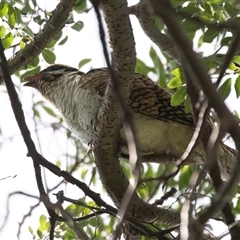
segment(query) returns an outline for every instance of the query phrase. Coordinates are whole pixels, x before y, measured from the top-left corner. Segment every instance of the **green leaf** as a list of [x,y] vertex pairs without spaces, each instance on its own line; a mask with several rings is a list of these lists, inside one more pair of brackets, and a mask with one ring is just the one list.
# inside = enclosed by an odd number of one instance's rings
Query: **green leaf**
[[140,184],[137,188],[137,192],[143,200],[145,198],[150,195],[149,194],[149,193],[145,183]]
[[73,9],[78,13],[81,13],[85,11],[86,9],[86,0],[77,0],[75,4]]
[[75,214],[76,206],[75,204],[71,204],[67,206],[65,210],[66,211],[69,213],[74,214]]
[[6,29],[3,25],[1,26],[0,27],[0,38],[3,38],[6,34]]
[[211,11],[213,11],[210,3],[206,2],[204,2],[203,6],[204,4],[204,8],[205,12],[209,15],[212,15],[213,12]]
[[9,5],[8,3],[0,3],[0,17],[3,17],[7,15],[9,8],[8,9]]
[[60,41],[58,45],[64,45],[68,39],[68,36],[67,36],[62,40]]
[[22,49],[26,46],[25,42],[21,41],[20,42],[20,49]]
[[45,48],[42,52],[42,55],[44,59],[47,63],[52,64],[54,63],[56,59],[56,55],[50,50]]
[[240,213],[240,198],[238,198],[236,206],[234,209],[237,213]]
[[[180,12],[186,14],[190,15],[194,14],[198,14],[196,13],[200,12],[200,10],[198,7],[197,8],[195,3],[189,3],[186,7],[182,8],[180,8]],[[185,0],[184,2],[186,2]]]
[[186,0],[177,0],[175,1],[171,1],[172,6],[175,8],[181,6],[185,3],[186,3]]
[[3,47],[6,49],[10,47],[11,46],[14,39],[14,37],[12,33],[11,32],[7,34],[2,40]]
[[47,221],[45,225],[45,229],[48,233],[49,231],[51,228],[51,226],[49,220],[48,223]]
[[66,24],[73,24],[74,23],[73,12],[71,12],[66,22]]
[[155,24],[159,31],[162,31],[164,28],[164,24],[162,20],[160,18],[156,17],[154,19]]
[[219,32],[218,30],[211,28],[209,28],[204,34],[203,41],[207,43],[210,43],[218,36]]
[[234,71],[238,68],[237,67],[234,62],[230,62],[229,67],[228,65],[228,69],[229,69],[233,71]]
[[62,36],[63,32],[61,30],[54,38],[56,42],[59,41],[59,40]]
[[47,219],[45,215],[41,215],[39,219],[40,226],[42,229],[46,229],[45,228],[46,221]]
[[37,234],[40,238],[41,240],[43,235],[42,229],[38,228],[37,230]]
[[184,103],[185,111],[185,113],[190,113],[192,110],[192,106],[190,98],[189,99],[188,95]]
[[179,88],[178,89],[173,95],[171,99],[171,105],[173,106],[177,106],[181,104],[184,100],[187,94],[186,91],[186,86],[183,86]]
[[218,92],[223,98],[225,100],[229,95],[231,91],[231,78],[229,78],[219,87]]
[[39,57],[38,56],[34,58],[31,62],[27,64],[28,67],[33,68],[37,67],[39,63]]
[[234,85],[237,98],[240,96],[240,75],[239,75],[236,80],[235,85]]
[[210,70],[211,68],[214,69],[218,68],[218,66],[222,64],[225,59],[225,55],[219,54],[215,55],[213,55],[209,57],[206,58],[206,65],[207,65]]
[[83,66],[91,61],[92,60],[87,58],[85,59],[84,59],[79,62],[78,67],[79,69]]
[[196,33],[196,32],[200,27],[200,25],[194,21],[190,19],[186,19],[182,24],[182,25],[186,30],[188,33],[188,34],[191,33]]
[[156,73],[155,69],[146,65],[147,64],[142,61],[143,60],[137,59],[135,68],[135,72],[139,73],[145,76],[147,76],[149,72],[151,72]]
[[229,46],[231,41],[232,41],[233,38],[231,37],[226,37],[222,39],[221,42],[221,46],[227,46],[228,47]]
[[[72,239],[77,239],[75,238],[76,236],[76,235],[72,229],[68,228],[67,227],[66,235],[68,235],[72,237],[75,237],[73,238],[69,238]],[[67,239],[69,239],[68,237]]]
[[58,159],[55,163],[55,165],[60,168],[61,168],[62,164],[63,163],[59,160]]
[[180,68],[176,68],[170,73],[172,74],[176,77],[181,77],[181,73]]
[[51,48],[56,44],[56,40],[54,39],[53,39],[47,44],[46,48]]
[[40,66],[39,66],[35,68],[30,70],[31,71],[26,71],[25,73],[21,75],[21,82],[25,77],[29,76],[36,75],[34,74],[39,73],[40,69]]
[[189,186],[190,179],[192,174],[192,171],[191,166],[184,166],[181,170],[181,174],[178,182],[179,190],[183,190],[182,189],[187,187],[188,186]]
[[14,12],[14,8],[10,5],[9,4],[9,9],[8,13],[9,19],[8,17],[8,22],[11,28],[13,28],[15,26],[16,22],[15,13]]
[[73,29],[77,31],[80,31],[83,27],[84,25],[82,21],[77,21],[79,22],[74,23],[74,25],[70,27]]
[[55,117],[56,117],[56,115],[54,111],[50,108],[46,106],[42,106],[43,108],[50,116]]
[[29,233],[30,232],[33,236],[33,232],[34,232],[31,226],[28,226]]
[[23,23],[20,10],[18,8],[14,7],[14,12],[16,23],[19,23],[17,24],[22,23]]
[[34,38],[34,34],[30,28],[26,26],[27,27],[22,28],[22,31],[26,33],[26,34],[32,38]]
[[31,1],[25,1],[23,6],[25,7],[21,10],[21,12],[23,15],[27,14],[25,15],[33,13],[34,11],[31,7],[29,3]]
[[168,84],[167,83],[168,88],[172,89],[180,87],[182,85],[182,81],[181,78],[177,77],[175,77],[171,79]]
[[72,133],[69,129],[67,132],[67,138],[71,138],[72,137]]
[[91,220],[90,218],[88,222],[90,226],[91,225],[93,227],[97,227],[98,225],[98,219],[96,218],[91,218]]
[[166,81],[165,72],[162,62],[158,56],[154,48],[152,46],[150,49],[149,55],[153,63],[155,71],[153,72],[156,72],[159,77],[160,81],[160,85],[165,88],[167,87]]
[[[40,26],[44,24],[42,23],[46,23],[46,19],[41,17],[39,14],[38,16],[37,16],[33,18],[34,22],[35,22]],[[51,16],[51,13],[50,14]]]
[[[237,66],[238,67],[240,67],[240,56],[235,56],[233,60],[233,61]],[[239,65],[237,65],[237,64],[238,64]]]
[[40,118],[40,114],[38,110],[37,109],[33,109],[34,115],[36,117]]

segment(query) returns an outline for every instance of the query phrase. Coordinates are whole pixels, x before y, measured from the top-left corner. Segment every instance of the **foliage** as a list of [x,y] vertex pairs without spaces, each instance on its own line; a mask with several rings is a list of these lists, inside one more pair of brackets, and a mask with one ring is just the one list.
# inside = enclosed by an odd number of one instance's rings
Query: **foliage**
[[[236,34],[234,27],[227,29],[223,27],[225,23],[235,20],[239,20],[240,14],[240,4],[233,0],[225,1],[217,0],[205,1],[193,0],[189,1],[173,0],[171,2],[179,14],[182,25],[190,39],[194,42],[193,46],[202,58],[214,83],[221,70],[221,65],[230,44]],[[32,104],[34,122],[39,126],[35,128],[36,132],[50,127],[53,137],[53,141],[63,138],[60,154],[53,160],[55,164],[62,167],[82,181],[89,184],[90,188],[106,197],[104,191],[99,183],[93,158],[86,155],[86,149],[70,132],[54,109],[48,104],[37,99]],[[50,19],[54,10],[49,12],[39,7],[37,1],[18,0],[14,1],[3,0],[0,4],[0,37],[7,54],[11,54],[26,47],[29,42],[33,41],[34,36]],[[184,166],[177,175],[165,182],[161,180],[162,176],[166,176],[174,171],[175,167],[171,165],[160,165],[147,163],[142,165],[140,183],[137,190],[142,199],[152,202],[159,199],[173,188],[177,188],[177,192],[168,198],[162,206],[169,206],[178,210],[182,208],[188,194],[189,183],[195,171],[200,171],[201,166]],[[187,93],[186,82],[181,69],[177,63],[163,52],[159,53],[154,46],[149,51],[149,56],[152,62],[148,64],[138,58],[135,70],[147,76],[153,76],[162,87],[167,88],[173,93],[171,104],[175,106],[185,103],[186,112],[191,112],[191,105]],[[116,219],[109,214],[95,214],[102,208],[86,196],[81,198],[77,197],[80,204],[70,203],[64,205],[65,210],[74,218],[79,218],[77,225],[85,231],[92,238],[103,239],[112,234],[116,225]],[[42,52],[25,66],[14,73],[22,81],[25,77],[39,72],[43,63],[50,64],[55,63],[56,57],[55,46],[64,46],[71,36],[71,31],[81,31],[85,24],[75,16],[88,13],[90,4],[83,0],[78,0],[76,5],[65,26],[69,31],[62,30],[46,47]],[[229,67],[226,76],[219,86],[219,91],[225,100],[233,93],[238,99],[240,95],[240,80],[239,71],[240,57],[238,52]],[[212,201],[215,193],[210,179],[207,175],[197,188],[193,199],[195,206],[193,216],[197,218],[204,210],[207,205]],[[46,239],[50,231],[50,223],[46,213],[39,217],[39,225],[37,229],[29,225],[29,231],[34,239]],[[65,222],[57,221],[55,228],[55,238],[68,240],[77,238],[74,232]],[[233,192],[233,213],[237,216],[240,212],[240,201]],[[130,166],[125,160],[121,160],[121,164],[128,178],[132,175]],[[79,59],[79,69],[92,60],[90,59]],[[59,183],[49,189],[48,194],[55,193],[59,188]],[[163,225],[159,224],[152,224],[149,228],[162,229]],[[167,30],[160,20],[159,27],[167,34]],[[62,151],[65,142],[69,148]],[[221,219],[223,214],[219,213],[215,217]],[[61,187],[64,187],[64,182],[60,180]],[[0,146],[5,145],[2,140]],[[211,231],[211,222],[208,230]],[[48,176],[45,181],[50,181]],[[141,239],[148,239],[146,236]]]

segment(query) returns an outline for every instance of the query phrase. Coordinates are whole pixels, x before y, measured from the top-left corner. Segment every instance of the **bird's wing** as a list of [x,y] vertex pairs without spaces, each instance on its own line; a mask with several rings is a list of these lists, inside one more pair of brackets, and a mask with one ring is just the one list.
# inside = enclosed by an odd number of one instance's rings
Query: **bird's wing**
[[192,127],[194,126],[192,114],[186,114],[183,105],[175,106],[171,106],[171,95],[168,91],[156,84],[148,78],[136,73],[130,98],[130,105],[134,111],[162,121],[166,121],[173,122],[185,125]]
[[[153,81],[148,78],[136,73],[135,78],[133,82],[133,88],[130,97],[130,101],[129,103],[132,109],[136,113],[138,113],[163,121],[180,124],[191,127],[194,127],[193,119],[191,114],[186,114],[184,110],[184,106],[182,105],[175,107],[171,106],[171,94],[166,90],[157,85]],[[109,79],[109,73],[107,69],[94,69],[85,74],[82,80],[82,87],[88,89],[90,88],[94,90],[101,96],[103,96]],[[221,143],[218,150],[218,160],[221,172],[222,178],[224,179],[228,179],[229,173],[233,169],[235,165],[237,152],[233,149]]]
[[91,70],[81,77],[81,82],[80,80],[81,86],[81,88],[84,89],[88,90],[91,89],[92,91],[96,91],[102,98],[106,89],[107,83],[109,79],[109,72],[107,68],[100,68],[98,69],[93,69]]
[[[133,88],[130,97],[130,105],[133,111],[162,121],[174,122],[177,123],[192,127],[194,126],[193,119],[191,114],[186,114],[184,110],[184,106],[182,105],[175,107],[171,106],[171,95],[168,91],[156,84],[148,78],[140,74],[136,73],[135,78],[133,82]],[[104,68],[92,70],[85,74],[81,81],[81,87],[84,89],[90,89],[97,92],[101,96],[103,96],[106,88],[107,82],[109,78],[109,70]]]

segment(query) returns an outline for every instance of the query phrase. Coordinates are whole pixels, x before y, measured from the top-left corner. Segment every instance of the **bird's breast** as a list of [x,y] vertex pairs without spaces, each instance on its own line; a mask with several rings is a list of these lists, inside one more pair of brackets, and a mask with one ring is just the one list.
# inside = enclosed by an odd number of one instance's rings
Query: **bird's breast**
[[83,89],[79,88],[81,87],[76,87],[73,92],[72,97],[73,98],[68,100],[69,104],[69,111],[66,111],[62,112],[63,117],[68,124],[71,130],[84,144],[88,144],[92,139],[93,133],[93,128],[91,124],[91,120],[92,121],[100,106],[102,101],[102,98],[94,91]]
[[[166,155],[170,154],[175,157],[181,157],[192,138],[193,130],[189,127],[180,124],[169,122],[162,121],[151,118],[141,114],[134,114],[135,132],[136,130],[137,139],[140,151],[140,155],[144,156],[149,155]],[[121,142],[126,142],[126,139],[124,129],[120,130],[120,136]],[[128,150],[127,145],[123,145],[121,151],[126,155],[128,155]]]

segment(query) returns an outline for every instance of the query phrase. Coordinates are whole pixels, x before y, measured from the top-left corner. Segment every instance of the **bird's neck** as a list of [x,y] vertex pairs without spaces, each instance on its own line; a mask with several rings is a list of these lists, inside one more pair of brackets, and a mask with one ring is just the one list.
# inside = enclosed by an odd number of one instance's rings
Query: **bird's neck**
[[58,79],[58,83],[57,86],[53,86],[46,91],[46,97],[60,112],[65,121],[68,123],[69,127],[74,134],[81,139],[83,143],[88,144],[92,140],[93,130],[91,125],[91,121],[101,105],[102,97],[97,94],[97,92],[91,89],[85,88],[82,87],[82,76],[77,74],[75,75],[71,75],[61,79]]

